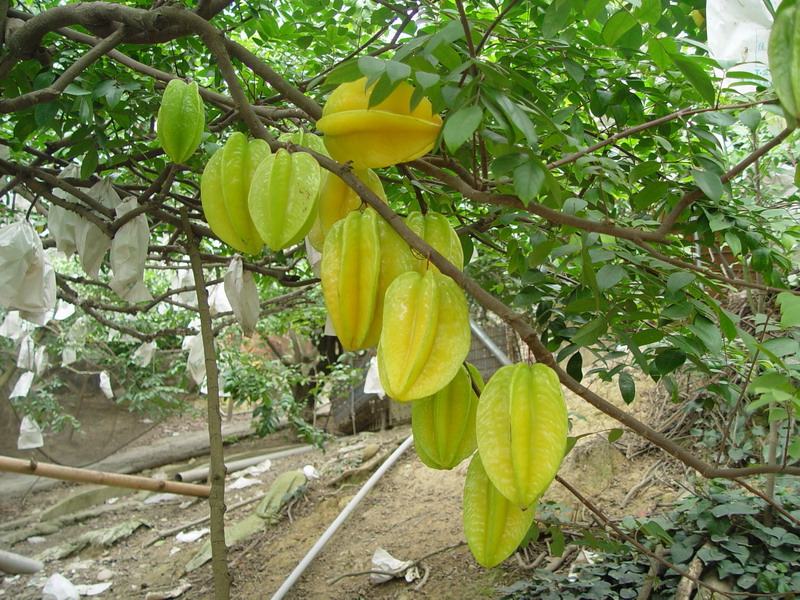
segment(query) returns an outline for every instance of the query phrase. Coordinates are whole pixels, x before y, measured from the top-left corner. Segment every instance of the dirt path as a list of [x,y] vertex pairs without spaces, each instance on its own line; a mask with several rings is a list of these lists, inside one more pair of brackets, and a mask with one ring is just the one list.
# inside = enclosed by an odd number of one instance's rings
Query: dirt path
[[[432,471],[418,460],[412,448],[399,460],[364,500],[303,575],[286,598],[297,600],[415,599],[468,600],[503,596],[497,589],[531,575],[513,557],[491,571],[479,567],[465,546],[461,522],[461,498],[467,462],[449,472]],[[192,542],[181,542],[171,535],[153,544],[159,532],[207,515],[207,507],[204,501],[178,498],[154,504],[144,504],[149,494],[119,495],[116,503],[123,508],[115,511],[107,498],[100,505],[108,513],[47,529],[10,544],[4,537],[15,532],[0,531],[0,546],[31,557],[77,539],[87,531],[108,529],[135,518],[144,521],[133,533],[107,548],[88,547],[71,556],[47,562],[44,570],[33,576],[6,577],[0,584],[0,599],[40,600],[45,579],[58,572],[75,584],[113,584],[95,598],[143,600],[153,593],[183,587],[180,599],[197,600],[211,598],[212,585],[210,564],[186,575],[183,568],[208,536]],[[385,455],[410,433],[408,427],[338,439],[320,451],[275,460],[267,472],[251,476],[259,485],[226,492],[228,506],[263,493],[281,473],[312,465],[322,476],[309,482],[305,494],[282,511],[277,523],[231,549],[229,562],[234,578],[234,599],[243,600],[269,599],[364,482],[368,474],[357,481],[335,485],[343,472],[358,466],[374,455]],[[649,514],[659,503],[668,502],[673,491],[663,485],[647,487],[627,500],[628,491],[640,482],[657,457],[646,455],[632,462],[605,441],[605,433],[582,438],[563,466],[561,476],[577,485],[612,516]],[[400,560],[415,560],[438,550],[444,550],[420,563],[419,578],[409,582],[401,579],[373,586],[366,574],[345,577],[332,584],[334,578],[371,569],[371,556],[380,547]],[[22,501],[0,501],[0,524],[23,514],[41,514],[49,507],[86,486],[62,484],[52,489],[30,494]],[[575,398],[567,400],[574,424],[573,434],[602,431],[615,424]],[[584,519],[581,508],[555,484],[541,505],[542,515],[551,515],[556,508],[575,521]],[[228,446],[226,455],[296,442],[283,433],[263,439]],[[139,441],[143,447],[162,437],[185,429],[184,425],[164,423]],[[256,503],[228,512],[229,526],[252,513]],[[546,548],[542,543],[534,549],[533,556]],[[196,531],[207,524],[187,528]],[[238,477],[229,476],[229,485]]]

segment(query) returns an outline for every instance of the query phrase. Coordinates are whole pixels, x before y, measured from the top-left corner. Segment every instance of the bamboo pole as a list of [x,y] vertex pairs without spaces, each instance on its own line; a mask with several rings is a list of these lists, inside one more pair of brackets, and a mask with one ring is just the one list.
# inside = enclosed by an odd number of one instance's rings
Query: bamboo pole
[[43,463],[33,460],[26,460],[0,456],[0,471],[14,472],[70,481],[133,489],[139,489],[157,492],[170,493],[207,498],[210,492],[209,486],[167,481],[144,477],[118,474]]

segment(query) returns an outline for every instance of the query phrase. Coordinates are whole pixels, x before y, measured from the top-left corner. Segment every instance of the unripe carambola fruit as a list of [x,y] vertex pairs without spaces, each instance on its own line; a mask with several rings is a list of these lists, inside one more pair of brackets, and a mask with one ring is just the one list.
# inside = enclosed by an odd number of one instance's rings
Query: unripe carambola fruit
[[800,117],[800,11],[796,0],[783,0],[776,12],[768,43],[768,55],[771,78],[777,95],[786,112],[796,118]]
[[412,271],[400,275],[388,288],[385,299],[383,324],[377,354],[380,381],[385,391],[392,399],[402,402],[413,400],[434,394],[452,380],[469,352],[471,334],[466,299],[462,290],[451,278],[428,270],[424,275]]
[[328,152],[321,137],[312,133],[304,132],[295,132],[293,133],[286,133],[279,136],[278,141],[283,142],[289,142],[315,151],[325,156],[329,156]]
[[248,201],[248,195],[253,176],[257,167],[270,153],[270,148],[264,140],[255,139],[248,142],[244,134],[237,132],[232,134],[223,147],[217,150],[205,167],[201,179],[201,201],[206,219],[213,232],[223,241],[237,250],[251,254],[258,254],[263,246],[263,242],[250,216]]
[[204,108],[196,82],[186,83],[179,79],[173,79],[167,85],[163,95],[156,126],[159,143],[171,160],[177,164],[183,163],[192,155],[199,145],[205,125],[205,117]]
[[477,453],[473,458],[468,469],[464,488],[463,503],[463,523],[465,535],[471,551],[478,563],[487,568],[491,568],[499,564],[513,553],[524,539],[532,524],[535,514],[534,507],[524,511],[514,505],[493,485],[484,468],[481,455]]
[[[311,233],[309,235],[309,240],[313,247],[321,251],[324,240],[333,225],[361,206],[362,200],[354,190],[335,174],[326,171],[323,177],[320,191],[318,216]],[[355,170],[354,174],[386,203],[386,195],[379,177],[370,169]]]
[[369,102],[374,86],[366,87],[366,78],[358,80],[342,84],[333,91],[323,109],[323,116],[317,123],[318,129],[325,134],[324,140],[332,158],[340,162],[352,161],[361,168],[381,168],[419,158],[431,150],[442,124],[441,118],[433,113],[430,101],[424,97],[412,111],[409,104],[415,88],[404,82],[399,84],[386,99],[369,108]]
[[[460,270],[463,269],[463,249],[457,234],[445,216],[440,213],[431,212],[425,215],[415,211],[409,214],[406,220],[407,226]],[[427,257],[421,257],[414,251],[415,261],[415,270],[423,274],[425,270],[431,269],[438,273],[439,269],[428,261]]]
[[566,404],[557,374],[547,365],[519,363],[502,367],[488,381],[481,395],[477,411],[476,429],[478,448],[487,474],[499,491],[513,504],[521,509],[527,508],[547,489],[557,472],[566,450],[568,423]]
[[473,365],[462,365],[451,382],[431,396],[414,400],[412,404],[412,428],[415,447],[420,460],[429,467],[436,469],[452,469],[474,452],[477,447],[475,428],[476,411],[478,403],[478,398],[475,388],[480,392],[483,388],[483,380]]
[[325,242],[321,266],[321,277],[324,297],[332,323],[342,345],[347,350],[358,350],[367,348],[377,343],[381,330],[385,290],[401,274],[412,269],[412,261],[409,247],[374,210],[368,209],[363,213],[355,211],[334,225]]
[[309,231],[316,217],[317,204],[321,175],[320,168],[315,159],[305,152],[290,153],[284,149],[280,149],[260,163],[254,175],[248,198],[250,215],[263,241],[275,252],[279,251],[299,242]]

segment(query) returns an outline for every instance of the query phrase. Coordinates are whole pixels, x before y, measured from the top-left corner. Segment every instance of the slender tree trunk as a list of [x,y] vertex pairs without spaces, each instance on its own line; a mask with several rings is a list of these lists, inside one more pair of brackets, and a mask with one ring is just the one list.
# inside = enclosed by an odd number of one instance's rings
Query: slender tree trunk
[[231,577],[227,562],[227,548],[225,540],[224,517],[226,510],[224,499],[224,491],[225,469],[221,429],[222,425],[220,410],[218,372],[212,326],[205,283],[197,240],[192,232],[185,214],[183,220],[187,238],[187,248],[194,278],[200,319],[206,369],[208,426],[210,449],[210,480],[211,490],[209,498],[210,522],[210,534],[215,600],[229,600],[230,596]]
[[[770,422],[768,441],[768,452],[767,465],[777,465],[778,430],[780,422],[776,419]],[[774,499],[776,477],[775,473],[766,474],[765,496],[771,500]],[[772,506],[768,504],[765,509],[763,520],[765,526],[769,527],[773,526],[773,511]]]

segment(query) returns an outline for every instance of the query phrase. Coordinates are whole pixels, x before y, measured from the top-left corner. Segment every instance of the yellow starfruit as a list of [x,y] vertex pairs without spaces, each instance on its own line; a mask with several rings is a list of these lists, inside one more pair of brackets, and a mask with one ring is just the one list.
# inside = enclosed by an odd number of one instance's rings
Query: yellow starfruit
[[340,162],[351,161],[361,168],[381,168],[416,159],[428,153],[432,148],[442,125],[440,116],[433,113],[430,101],[424,97],[412,111],[410,105],[414,87],[404,82],[399,84],[388,97],[374,106],[369,107],[369,102],[374,86],[366,87],[366,78],[341,84],[331,94],[323,109],[323,116],[317,123],[317,128],[325,134],[324,140],[332,158]]
[[158,113],[156,129],[159,143],[171,160],[177,164],[183,163],[193,154],[198,147],[205,127],[205,116],[203,103],[199,93],[198,84],[194,82],[187,83],[179,79],[173,79],[166,85]]
[[255,139],[248,142],[244,133],[237,132],[232,134],[223,147],[214,154],[207,164],[201,177],[201,202],[206,219],[213,232],[223,241],[237,250],[251,254],[258,254],[263,246],[263,242],[250,216],[248,201],[248,195],[253,176],[257,167],[270,153],[270,148],[264,140]]
[[[434,212],[430,212],[425,215],[415,210],[408,215],[406,223],[410,229],[456,266],[459,270],[463,269],[463,250],[457,233],[443,214]],[[421,273],[429,269],[439,272],[438,268],[428,261],[427,257],[423,257],[415,252],[415,270]]]
[[547,365],[518,363],[500,368],[489,380],[481,395],[477,410],[476,430],[478,449],[488,476],[500,492],[513,504],[521,509],[527,508],[545,491],[555,477],[566,450],[568,427],[567,407],[557,374]]
[[397,277],[386,291],[383,326],[378,345],[377,357],[381,384],[390,397],[401,402],[413,400],[434,394],[453,379],[469,351],[471,337],[466,299],[460,287],[449,277],[428,270],[424,275],[411,270]]
[[492,568],[513,554],[528,533],[535,517],[535,511],[533,507],[523,511],[512,503],[493,485],[484,468],[481,455],[477,452],[468,467],[463,496],[463,523],[466,540],[473,555],[478,563],[487,568]]
[[324,299],[337,336],[346,350],[361,350],[376,344],[380,335],[385,291],[396,277],[412,268],[412,261],[409,247],[374,210],[368,209],[362,213],[355,211],[334,225],[326,239],[322,253],[321,276]]
[[[362,202],[357,193],[338,176],[326,171],[323,177],[320,191],[318,215],[309,237],[312,246],[321,251],[324,240],[333,225],[361,206]],[[367,169],[355,170],[354,174],[386,203],[386,195],[379,177],[371,170]]]
[[473,365],[462,365],[451,382],[431,396],[414,400],[412,404],[412,429],[415,447],[419,457],[424,464],[435,469],[453,469],[477,449],[475,429],[476,410],[478,402],[477,394],[483,387],[483,380]]
[[321,175],[321,170],[315,159],[305,152],[290,153],[284,149],[279,149],[276,153],[268,156],[260,163],[254,174],[248,197],[248,203],[251,217],[262,239],[270,249],[276,252],[299,242],[309,231],[316,217],[317,205]]

